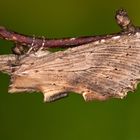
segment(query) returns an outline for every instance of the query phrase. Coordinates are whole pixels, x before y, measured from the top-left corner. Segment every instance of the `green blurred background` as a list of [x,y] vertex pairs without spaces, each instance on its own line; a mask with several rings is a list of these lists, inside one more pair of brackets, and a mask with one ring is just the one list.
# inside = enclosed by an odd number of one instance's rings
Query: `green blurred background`
[[[7,90],[9,82],[9,77],[5,74],[0,74],[0,140],[56,140],[74,140],[78,139],[83,140],[87,139],[102,140],[140,140],[140,109],[139,111],[140,103],[140,86],[134,94],[130,94],[123,100],[114,99],[103,102],[94,102],[86,103],[80,95],[72,94],[67,98],[51,103],[43,103],[43,95],[38,93],[28,94],[19,93],[17,94],[8,94]],[[119,8],[125,8],[136,25],[140,25],[140,16],[139,12],[140,8],[140,0],[107,0],[103,1],[99,0],[36,0],[0,0],[0,25],[5,26],[15,31],[30,35],[36,34],[34,35],[44,36],[51,38],[73,37],[85,35],[107,34],[108,33],[118,32],[119,28],[116,24],[114,18],[115,11]],[[0,39],[0,54],[5,54],[11,52],[10,48],[13,44]]]

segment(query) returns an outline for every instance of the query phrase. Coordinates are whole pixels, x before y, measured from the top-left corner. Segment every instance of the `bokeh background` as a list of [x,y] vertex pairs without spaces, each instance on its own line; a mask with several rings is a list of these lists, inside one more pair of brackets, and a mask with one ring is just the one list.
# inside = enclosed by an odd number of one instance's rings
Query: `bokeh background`
[[[38,93],[29,94],[27,93],[8,94],[9,77],[5,74],[0,74],[0,140],[67,140],[74,140],[78,139],[83,140],[87,139],[102,140],[140,140],[140,88],[139,85],[135,93],[130,93],[124,100],[114,99],[103,102],[93,101],[95,102],[86,103],[80,95],[72,94],[67,98],[51,103],[43,103],[43,95]],[[78,36],[106,34],[120,31],[119,28],[116,24],[114,18],[115,11],[119,8],[125,8],[128,12],[131,18],[136,25],[140,25],[140,16],[139,12],[140,8],[140,0],[107,0],[103,1],[99,0],[36,0],[0,0],[0,25],[4,26],[20,33],[31,35],[45,36],[50,38],[74,37]],[[0,54],[6,54],[11,52],[11,46],[14,44],[1,40],[0,41]]]

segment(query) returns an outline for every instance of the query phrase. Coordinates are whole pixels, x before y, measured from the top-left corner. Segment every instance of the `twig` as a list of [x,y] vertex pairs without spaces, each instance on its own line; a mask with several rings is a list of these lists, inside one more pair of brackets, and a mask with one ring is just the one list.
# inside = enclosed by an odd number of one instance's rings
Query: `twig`
[[[104,37],[105,36],[92,36],[86,37],[70,38],[53,39],[42,38],[38,37],[34,37],[21,34],[9,30],[4,27],[0,27],[0,38],[3,39],[14,42],[18,44],[31,47],[32,46],[39,47],[43,46],[44,48],[61,47],[65,47],[76,46],[92,42]],[[41,44],[45,43],[44,44],[44,45]]]
[[[94,36],[88,36],[84,37],[70,38],[52,39],[50,39],[42,37],[34,37],[21,34],[9,30],[4,27],[0,27],[0,38],[6,40],[16,42],[14,43],[18,44],[31,47],[33,46],[36,47],[41,47],[43,46],[44,48],[61,47],[69,47],[78,46],[80,45],[89,43],[97,40],[109,38],[113,37],[117,33],[108,35]],[[121,9],[116,12],[116,20],[118,24],[121,28],[124,33],[125,30],[128,34],[128,32],[133,32],[137,30],[130,20],[127,14],[127,12]]]

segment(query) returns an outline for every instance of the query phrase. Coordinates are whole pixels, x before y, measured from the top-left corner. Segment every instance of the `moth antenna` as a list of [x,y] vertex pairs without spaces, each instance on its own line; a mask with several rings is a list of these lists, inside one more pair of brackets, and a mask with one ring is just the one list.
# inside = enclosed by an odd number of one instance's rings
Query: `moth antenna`
[[36,40],[35,35],[33,35],[32,44],[31,42],[31,47],[35,46],[35,38]]
[[42,43],[41,47],[44,47],[46,41],[44,36],[42,36],[42,40],[43,38]]
[[34,46],[35,46],[35,41],[36,39],[34,34],[33,37],[32,41],[31,46],[28,51],[27,54],[28,54],[32,51]]
[[42,42],[41,47],[38,47],[40,48],[36,51],[40,51],[43,50],[44,46],[46,41],[44,36],[42,36]]

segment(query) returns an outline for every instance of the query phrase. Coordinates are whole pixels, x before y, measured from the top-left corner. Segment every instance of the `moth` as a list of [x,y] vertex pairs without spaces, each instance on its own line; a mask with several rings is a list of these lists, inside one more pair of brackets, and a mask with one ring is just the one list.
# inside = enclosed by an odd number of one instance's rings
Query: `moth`
[[[115,18],[118,24],[121,28],[121,32],[113,34],[107,35],[96,36],[75,38],[53,39],[38,38],[27,36],[10,31],[5,28],[1,27],[0,30],[0,38],[11,41],[15,42],[16,46],[13,50],[14,54],[8,55],[0,55],[0,71],[8,73],[11,77],[11,83],[9,87],[9,93],[22,92],[42,92],[44,96],[44,102],[51,102],[69,95],[71,91],[82,95],[85,101],[89,101],[98,100],[103,101],[112,98],[122,98],[126,96],[128,91],[133,91],[139,81],[140,77],[140,32],[139,27],[134,26],[128,16],[126,10],[121,9],[116,12]],[[69,48],[65,50],[52,53],[47,48],[58,47],[60,46],[67,47]]]

